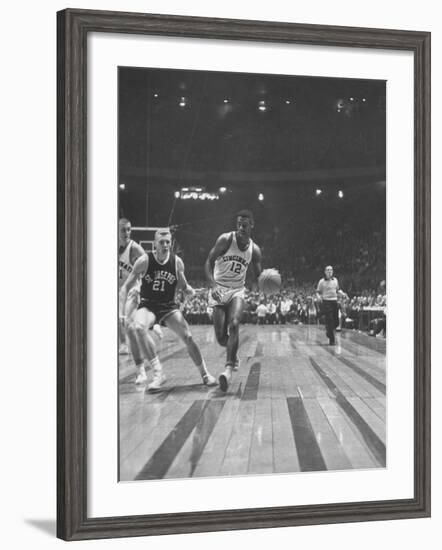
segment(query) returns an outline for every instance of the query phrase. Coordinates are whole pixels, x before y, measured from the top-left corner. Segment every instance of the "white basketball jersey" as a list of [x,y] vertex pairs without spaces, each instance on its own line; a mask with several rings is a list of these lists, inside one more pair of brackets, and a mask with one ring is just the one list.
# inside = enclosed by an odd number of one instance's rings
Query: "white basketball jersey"
[[244,287],[245,283],[247,269],[251,261],[253,252],[253,242],[250,238],[249,246],[243,251],[238,248],[235,231],[231,233],[231,243],[227,251],[216,259],[214,267],[214,278],[217,284],[235,289]]
[[119,256],[119,289],[126,280],[133,269],[133,265],[131,262],[131,250],[133,245],[135,244],[133,240],[130,240],[128,244],[124,250]]

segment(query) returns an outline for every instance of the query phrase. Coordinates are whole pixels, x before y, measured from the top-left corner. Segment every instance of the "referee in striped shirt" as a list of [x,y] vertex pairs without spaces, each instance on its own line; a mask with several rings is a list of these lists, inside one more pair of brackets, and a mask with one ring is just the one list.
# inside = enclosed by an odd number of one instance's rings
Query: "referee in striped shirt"
[[340,290],[338,280],[333,275],[333,267],[330,265],[325,267],[324,273],[324,277],[319,280],[317,287],[316,292],[319,299],[322,303],[322,308],[325,315],[326,334],[329,340],[330,345],[335,345],[335,337],[334,332],[339,324],[338,309],[338,305],[337,301],[338,295],[348,298],[347,294]]

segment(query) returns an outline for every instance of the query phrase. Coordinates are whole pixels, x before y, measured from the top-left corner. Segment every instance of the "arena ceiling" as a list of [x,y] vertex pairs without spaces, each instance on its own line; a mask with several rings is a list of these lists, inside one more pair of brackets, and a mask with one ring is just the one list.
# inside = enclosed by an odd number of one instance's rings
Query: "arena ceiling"
[[283,76],[156,69],[119,68],[119,157],[121,177],[149,177],[153,179],[197,180],[218,175],[219,179],[235,178],[241,180],[264,178],[270,173],[282,179],[313,172],[362,170],[380,173],[385,165],[385,81]]
[[[386,132],[385,81],[174,70],[129,68],[119,68],[119,159],[120,213],[142,221],[156,219],[164,225],[173,209],[176,218],[190,206],[174,204],[174,194],[183,187],[197,186],[209,191],[227,189],[221,200],[204,209],[214,213],[220,208],[232,209],[252,204],[258,209],[262,207],[257,197],[261,194],[275,206],[283,201],[293,210],[302,210],[304,204],[313,198],[324,201],[328,198],[338,204],[337,195],[338,191],[358,187],[363,196],[368,186],[385,200]],[[325,191],[320,197],[313,194],[317,188]]]

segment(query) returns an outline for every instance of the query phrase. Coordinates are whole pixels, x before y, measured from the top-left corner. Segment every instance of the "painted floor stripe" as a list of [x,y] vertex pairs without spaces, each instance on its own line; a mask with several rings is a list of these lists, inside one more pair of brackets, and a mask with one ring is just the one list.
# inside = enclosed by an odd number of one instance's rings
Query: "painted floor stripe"
[[340,361],[363,378],[377,389],[386,396],[386,385],[378,380],[374,377],[358,366],[351,361],[341,355],[337,355],[332,349],[326,348],[327,351],[334,357]]
[[260,379],[261,369],[261,363],[255,361],[251,366],[247,379],[242,397],[241,399],[245,401],[257,400],[257,397]]
[[196,400],[187,411],[138,474],[134,480],[162,479],[198,422],[208,401],[204,400]]
[[315,360],[310,357],[310,361],[313,367],[333,394],[335,397],[337,403],[357,428],[365,442],[375,458],[382,467],[385,467],[386,463],[386,448],[384,444],[381,440],[362,417],[340,391],[338,388],[328,376],[316,362]]
[[258,357],[263,355],[263,344],[262,342],[258,342],[256,348],[255,352],[254,357]]
[[374,337],[367,337],[366,333],[361,334],[357,332],[351,331],[343,331],[341,334],[341,344],[343,340],[347,340],[354,344],[359,345],[384,355],[386,354],[386,339],[382,338],[378,339]]
[[323,471],[328,469],[326,465],[309,419],[302,400],[300,397],[287,397],[287,403],[297,452],[301,471]]
[[218,401],[209,401],[207,405],[204,409],[196,425],[193,440],[193,448],[190,458],[191,466],[190,475],[193,475],[207,443],[214,429],[220,415],[226,402],[226,401],[216,400]]

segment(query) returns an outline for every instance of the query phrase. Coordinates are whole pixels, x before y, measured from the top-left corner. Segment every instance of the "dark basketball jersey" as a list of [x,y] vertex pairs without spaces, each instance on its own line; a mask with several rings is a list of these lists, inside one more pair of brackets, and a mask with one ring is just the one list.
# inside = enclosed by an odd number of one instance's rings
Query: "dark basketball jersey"
[[176,265],[176,258],[174,254],[170,253],[168,261],[163,264],[159,263],[152,252],[148,252],[148,258],[149,258],[147,270],[142,278],[140,296],[142,301],[148,302],[156,305],[161,304],[169,305],[170,304],[175,304],[175,292],[177,284]]

